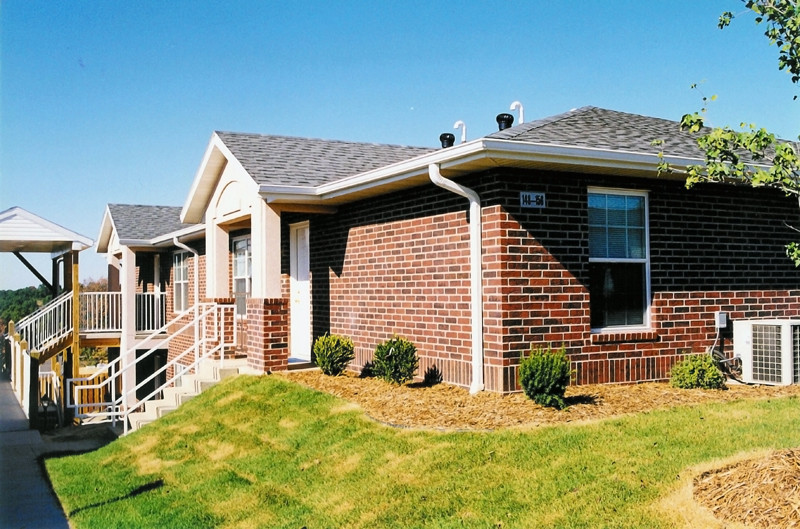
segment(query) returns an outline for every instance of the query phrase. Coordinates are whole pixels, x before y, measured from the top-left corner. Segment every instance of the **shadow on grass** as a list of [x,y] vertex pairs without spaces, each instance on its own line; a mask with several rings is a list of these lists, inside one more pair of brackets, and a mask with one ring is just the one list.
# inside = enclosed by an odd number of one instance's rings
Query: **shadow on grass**
[[106,505],[133,498],[147,492],[161,488],[164,484],[163,479],[158,479],[158,480],[145,484],[122,496],[96,503],[84,506],[71,511],[68,515],[70,517],[74,516],[84,511],[104,506]]

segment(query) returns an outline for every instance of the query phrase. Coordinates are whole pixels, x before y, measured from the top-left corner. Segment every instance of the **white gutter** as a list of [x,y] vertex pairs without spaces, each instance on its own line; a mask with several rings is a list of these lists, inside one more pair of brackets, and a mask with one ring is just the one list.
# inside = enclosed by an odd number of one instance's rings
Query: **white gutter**
[[[597,148],[515,141],[505,139],[481,138],[413,158],[315,187],[297,186],[261,185],[259,191],[261,197],[271,203],[293,202],[316,203],[368,190],[377,186],[400,183],[411,178],[424,176],[429,165],[434,163],[449,171],[473,172],[503,166],[533,167],[540,164],[547,166],[558,166],[568,169],[572,167],[593,167],[608,170],[632,171],[656,177],[658,154]],[[682,167],[703,162],[700,158],[694,158],[665,155],[664,160],[674,167]]]
[[193,308],[195,313],[194,337],[195,357],[195,361],[199,361],[199,345],[200,341],[199,316],[199,253],[190,247],[179,241],[176,235],[173,239],[173,244],[177,247],[192,253],[195,257],[194,262],[194,304]]
[[481,242],[482,230],[480,197],[475,191],[458,184],[441,176],[439,164],[429,164],[428,171],[431,182],[440,187],[468,199],[470,203],[470,212],[469,227],[471,304],[470,302],[472,334],[472,380],[469,393],[474,394],[484,389],[483,319],[482,292],[482,279]]

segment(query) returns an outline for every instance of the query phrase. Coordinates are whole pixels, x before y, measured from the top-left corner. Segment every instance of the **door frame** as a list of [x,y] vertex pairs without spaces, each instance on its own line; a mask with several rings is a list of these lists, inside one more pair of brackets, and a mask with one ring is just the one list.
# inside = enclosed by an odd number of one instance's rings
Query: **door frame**
[[[311,326],[311,307],[310,262],[310,247],[309,242],[310,224],[308,220],[290,225],[290,340],[290,360],[311,362],[312,331]],[[298,278],[305,276],[305,285],[298,284]],[[298,244],[300,235],[304,237],[304,244]],[[301,259],[300,252],[305,249],[306,255]],[[297,317],[305,312],[305,317]]]

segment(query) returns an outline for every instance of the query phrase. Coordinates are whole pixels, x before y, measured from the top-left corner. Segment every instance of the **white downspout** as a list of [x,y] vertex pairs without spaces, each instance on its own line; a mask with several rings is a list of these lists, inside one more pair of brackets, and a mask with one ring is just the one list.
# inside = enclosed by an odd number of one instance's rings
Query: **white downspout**
[[194,311],[195,315],[194,318],[195,322],[194,331],[195,355],[195,361],[199,360],[199,346],[200,342],[199,315],[199,253],[190,247],[179,241],[177,237],[173,237],[173,244],[177,247],[189,252],[195,256],[194,263]]
[[475,191],[442,177],[439,164],[429,164],[428,169],[430,179],[435,185],[468,199],[470,203],[470,223],[469,227],[471,304],[470,302],[472,335],[472,380],[469,393],[474,394],[484,389],[483,321],[482,298],[482,272],[481,243],[482,229],[480,197]]

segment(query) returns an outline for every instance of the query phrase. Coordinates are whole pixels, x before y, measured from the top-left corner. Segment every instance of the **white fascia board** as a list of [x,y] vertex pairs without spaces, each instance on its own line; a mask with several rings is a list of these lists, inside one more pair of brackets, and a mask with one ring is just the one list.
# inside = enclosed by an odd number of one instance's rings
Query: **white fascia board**
[[119,246],[132,247],[145,247],[153,245],[152,240],[140,239],[119,239]]
[[171,246],[175,237],[182,238],[192,235],[201,234],[205,234],[205,224],[197,224],[177,231],[162,235],[149,239],[119,239],[119,246],[126,246],[130,248],[136,247],[140,248],[149,247],[156,247]]
[[220,174],[226,164],[235,159],[215,131],[212,135],[194,179],[188,195],[181,211],[180,220],[184,223],[197,223],[201,222],[209,201],[213,195],[216,184]]
[[404,161],[393,164],[371,171],[343,179],[332,183],[319,186],[318,193],[325,198],[332,198],[364,190],[379,184],[384,185],[403,180],[410,177],[426,175],[430,164],[444,164],[449,161],[461,159],[485,151],[484,140],[479,139],[451,147],[445,148]]
[[298,203],[320,202],[322,199],[318,192],[318,188],[308,187],[290,186],[261,185],[259,188],[259,195],[268,203]]
[[[656,173],[658,158],[657,153],[645,153],[506,140],[482,138],[436,151],[317,187],[281,186],[261,186],[259,192],[269,202],[318,202],[427,174],[428,164],[439,164],[443,171],[458,171],[460,167],[483,160],[487,162],[486,166],[499,165],[503,162],[514,161],[581,167],[593,166],[601,168]],[[664,155],[664,161],[678,168],[704,162],[699,158],[689,158]]]
[[102,221],[96,247],[96,252],[102,254],[108,252],[113,232],[115,231],[115,226],[107,204]]
[[188,236],[200,234],[205,234],[205,224],[197,224],[171,233],[167,234],[151,239],[150,243],[154,246],[172,245],[174,238],[182,239]]
[[[491,154],[493,158],[556,163],[567,166],[571,165],[582,166],[590,165],[607,168],[628,169],[634,169],[649,172],[655,171],[658,160],[657,152],[646,153],[585,147],[504,140],[487,139],[485,143],[486,149]],[[689,158],[664,155],[664,160],[671,164],[678,166],[684,166],[703,162],[702,158]]]
[[316,187],[284,186],[261,186],[260,191],[261,196],[271,202],[290,202],[295,200],[301,202],[315,202],[365,190],[380,185],[384,185],[414,177],[426,174],[428,165],[432,163],[441,163],[449,159],[466,156],[483,150],[481,139],[473,141],[444,149],[439,150],[363,173]]

